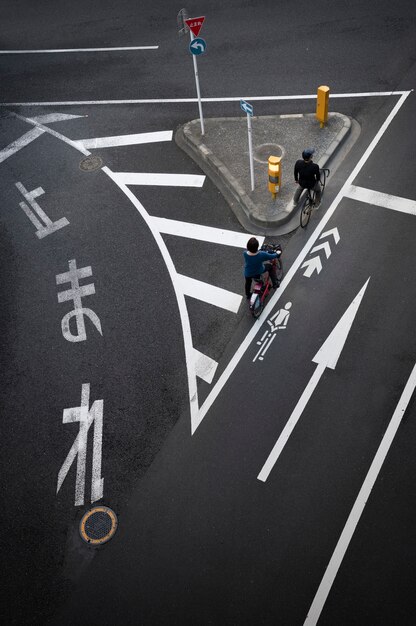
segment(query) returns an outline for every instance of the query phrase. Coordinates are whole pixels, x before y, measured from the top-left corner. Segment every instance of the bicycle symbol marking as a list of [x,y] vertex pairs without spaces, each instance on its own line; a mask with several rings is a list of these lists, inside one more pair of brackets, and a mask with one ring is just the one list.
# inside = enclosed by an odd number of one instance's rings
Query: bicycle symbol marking
[[269,327],[257,343],[260,347],[252,362],[255,362],[256,360],[263,361],[266,353],[276,337],[276,331],[286,329],[290,314],[290,309],[292,305],[292,302],[287,302],[285,306],[277,311],[277,312],[266,321]]

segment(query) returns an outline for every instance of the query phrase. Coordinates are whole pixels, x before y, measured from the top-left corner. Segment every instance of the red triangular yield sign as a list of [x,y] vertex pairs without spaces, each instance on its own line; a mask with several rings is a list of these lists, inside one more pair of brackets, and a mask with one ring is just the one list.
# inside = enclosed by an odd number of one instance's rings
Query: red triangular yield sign
[[202,17],[190,18],[185,20],[185,22],[195,37],[197,37],[200,31],[202,26],[205,19],[205,16],[200,16]]

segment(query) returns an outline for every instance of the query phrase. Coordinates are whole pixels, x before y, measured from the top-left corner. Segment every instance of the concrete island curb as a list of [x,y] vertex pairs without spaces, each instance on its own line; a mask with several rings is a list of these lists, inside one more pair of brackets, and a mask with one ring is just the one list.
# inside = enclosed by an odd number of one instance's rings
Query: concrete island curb
[[[305,145],[317,145],[317,156],[315,160],[322,167],[326,166],[345,141],[351,130],[351,118],[339,113],[330,113],[327,127],[320,130],[314,114],[300,114],[253,117],[253,129],[261,125],[263,129],[263,134],[259,133],[260,142],[265,137],[270,129],[270,137],[278,135],[279,144],[270,144],[264,143],[258,148],[276,145],[286,157],[286,164],[282,158],[285,169],[286,181],[282,180],[282,190],[276,201],[272,200],[267,188],[267,178],[263,181],[263,169],[267,176],[267,161],[256,159],[256,166],[261,172],[262,179],[257,182],[256,192],[250,192],[247,173],[242,174],[236,160],[243,161],[248,164],[247,129],[245,117],[233,118],[205,118],[205,137],[201,136],[199,119],[193,120],[178,128],[175,134],[175,140],[178,146],[191,157],[219,189],[242,225],[246,228],[258,227],[267,229],[279,227],[289,221],[298,207],[293,207],[292,199],[293,191],[293,165]],[[234,152],[228,146],[232,136]],[[301,144],[304,136],[307,143]]]

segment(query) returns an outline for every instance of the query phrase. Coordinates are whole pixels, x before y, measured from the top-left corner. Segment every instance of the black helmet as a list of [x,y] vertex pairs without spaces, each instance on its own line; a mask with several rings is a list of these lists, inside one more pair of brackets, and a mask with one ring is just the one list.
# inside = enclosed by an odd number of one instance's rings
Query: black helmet
[[302,158],[305,160],[307,160],[311,158],[315,151],[315,150],[316,149],[308,147],[310,148],[305,148],[303,152],[302,153]]

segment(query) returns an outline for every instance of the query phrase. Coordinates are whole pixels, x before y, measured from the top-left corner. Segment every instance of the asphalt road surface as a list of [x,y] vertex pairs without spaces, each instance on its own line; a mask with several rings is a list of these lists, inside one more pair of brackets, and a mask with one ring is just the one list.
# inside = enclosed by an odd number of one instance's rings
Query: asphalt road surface
[[[415,128],[414,3],[300,3],[283,7],[271,2],[208,3],[187,9],[190,15],[207,15],[201,34],[209,46],[198,62],[205,116],[235,116],[239,97],[271,97],[256,102],[256,115],[307,112],[311,103],[302,98],[322,83],[331,86],[333,108],[357,120],[361,133],[328,182],[322,208],[312,216],[309,227],[283,238],[286,279],[259,321],[254,324],[242,302],[241,242],[249,237],[215,187],[173,141],[174,129],[198,115],[188,39],[177,37],[176,14],[168,2],[43,3],[42,8],[25,0],[3,6],[0,39],[1,106],[0,111],[1,364],[0,371],[1,443],[0,482],[4,513],[1,545],[3,622],[13,624],[250,624],[415,624],[414,528],[416,520],[414,442],[416,336],[414,332],[416,196],[414,186]],[[112,541],[96,549],[82,542],[77,531],[81,517],[93,504],[110,506],[118,515],[119,527]]]

